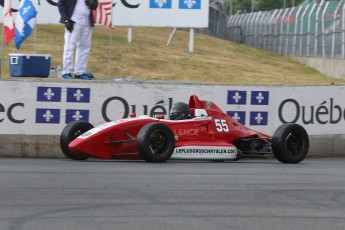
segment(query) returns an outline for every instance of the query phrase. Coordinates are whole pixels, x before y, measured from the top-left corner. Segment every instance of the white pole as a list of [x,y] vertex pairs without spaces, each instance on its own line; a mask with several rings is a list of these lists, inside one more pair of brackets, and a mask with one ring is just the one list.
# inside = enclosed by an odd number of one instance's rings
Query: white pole
[[109,39],[109,58],[108,71],[108,75],[109,79],[111,77],[112,61],[112,32],[114,31],[110,30],[108,31],[110,31],[109,34],[110,32]]
[[168,47],[171,43],[174,35],[176,31],[176,27],[175,27],[170,34],[169,37],[167,44]]
[[3,58],[2,60],[3,55],[1,54],[3,54],[4,44],[4,25],[2,25],[2,31],[1,40],[1,44],[0,59],[0,79],[2,79],[2,68]]
[[112,22],[113,14],[113,1],[111,1],[111,24],[112,28],[109,33],[110,33],[109,38],[109,60],[108,69],[109,73],[108,71],[108,75],[109,79],[111,77],[112,63],[112,46],[113,30],[112,32],[113,26]]
[[128,27],[128,32],[127,37],[128,39],[128,43],[131,43],[132,41],[132,27]]
[[192,28],[190,29],[189,44],[189,52],[191,52],[191,54],[194,50],[194,28]]
[[37,49],[37,20],[35,16],[35,21],[34,36],[34,52],[36,55]]

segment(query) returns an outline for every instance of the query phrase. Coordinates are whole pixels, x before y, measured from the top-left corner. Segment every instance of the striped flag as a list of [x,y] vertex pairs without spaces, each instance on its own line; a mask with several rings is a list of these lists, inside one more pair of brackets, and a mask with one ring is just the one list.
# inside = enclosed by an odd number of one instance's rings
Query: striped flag
[[98,7],[97,9],[93,11],[95,22],[95,23],[107,26],[112,27],[112,0],[99,0],[98,3]]
[[13,20],[11,6],[12,8],[12,0],[4,0],[3,18],[4,30],[4,38],[6,45],[12,40],[15,35],[14,24]]

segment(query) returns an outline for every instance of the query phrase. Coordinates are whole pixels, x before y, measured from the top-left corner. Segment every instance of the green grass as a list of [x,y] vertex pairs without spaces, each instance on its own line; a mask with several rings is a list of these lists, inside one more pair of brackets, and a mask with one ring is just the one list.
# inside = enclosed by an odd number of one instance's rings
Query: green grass
[[[278,55],[267,51],[231,42],[200,34],[195,34],[194,47],[194,53],[188,52],[189,32],[177,30],[170,46],[166,45],[172,29],[160,28],[143,28],[137,27],[133,28],[133,39],[131,44],[127,43],[127,28],[119,27],[112,29],[101,26],[96,26],[93,35],[93,41],[88,66],[88,71],[93,72],[97,78],[119,78],[132,76],[136,80],[160,80],[230,84],[304,84],[308,85],[345,84],[344,80],[329,78],[314,69],[300,63],[292,58]],[[24,42],[21,50],[16,50],[12,41],[9,46],[4,46],[2,52],[2,74],[1,79],[9,79],[8,64],[8,53],[25,53],[52,54],[52,65],[56,66],[62,63],[64,25],[38,25],[36,32],[36,51],[33,34]]]

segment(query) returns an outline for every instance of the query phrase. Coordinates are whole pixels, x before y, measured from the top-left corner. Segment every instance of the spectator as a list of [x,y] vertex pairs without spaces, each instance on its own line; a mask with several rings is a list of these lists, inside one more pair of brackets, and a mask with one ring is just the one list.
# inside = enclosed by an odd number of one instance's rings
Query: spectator
[[[91,80],[94,76],[90,73],[87,73],[87,65],[89,53],[91,48],[92,32],[92,28],[94,25],[94,20],[92,12],[94,10],[98,7],[98,0],[59,0],[57,4],[61,18],[59,22],[65,24],[63,60],[63,68],[62,70],[63,78],[68,79],[72,79],[74,78],[87,80]],[[75,75],[71,75],[73,71]],[[74,51],[75,53],[75,59],[74,56]]]

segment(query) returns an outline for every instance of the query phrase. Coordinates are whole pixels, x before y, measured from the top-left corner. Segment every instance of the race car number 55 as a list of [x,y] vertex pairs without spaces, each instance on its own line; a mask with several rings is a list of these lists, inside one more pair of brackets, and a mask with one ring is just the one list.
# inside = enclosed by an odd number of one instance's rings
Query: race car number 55
[[215,121],[216,129],[219,132],[229,132],[229,128],[226,122],[226,120],[217,119],[213,120]]

